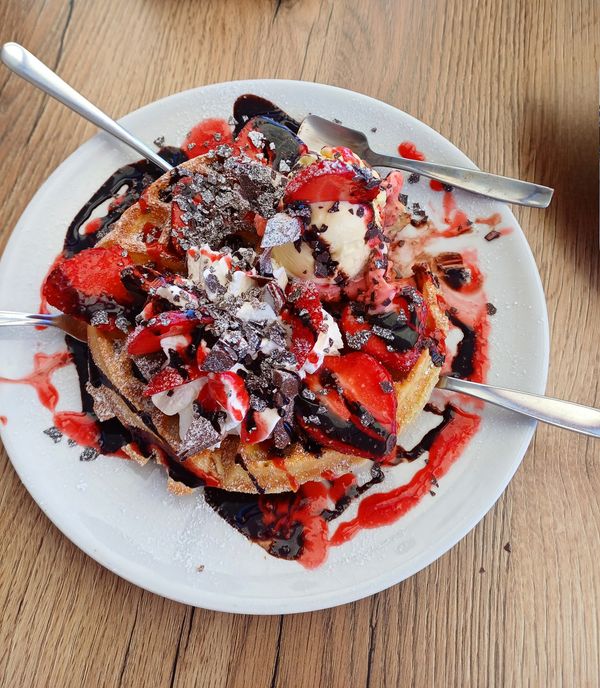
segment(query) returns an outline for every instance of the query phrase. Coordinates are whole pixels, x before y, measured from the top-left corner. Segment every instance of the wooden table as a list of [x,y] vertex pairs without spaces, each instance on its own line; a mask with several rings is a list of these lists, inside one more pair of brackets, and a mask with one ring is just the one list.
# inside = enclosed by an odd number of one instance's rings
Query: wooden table
[[[82,553],[55,529],[28,495],[2,451],[0,458],[0,681],[2,686],[471,686],[596,686],[600,677],[600,443],[552,428],[540,427],[520,471],[496,506],[464,540],[429,568],[392,589],[359,602],[328,611],[284,617],[233,616],[195,609],[159,598],[117,578]],[[598,0],[417,1],[391,0],[102,0],[3,0],[0,4],[0,40],[19,40],[106,111],[117,116],[170,93],[207,83],[250,77],[276,77],[319,81],[361,91],[406,110],[440,131],[485,169],[540,182],[557,188],[549,211],[516,210],[535,255],[547,295],[552,335],[549,393],[600,406],[599,374],[600,298],[598,247],[598,87],[600,12]],[[94,132],[93,127],[0,69],[0,137],[3,163],[0,179],[0,251],[29,200],[52,170]]]

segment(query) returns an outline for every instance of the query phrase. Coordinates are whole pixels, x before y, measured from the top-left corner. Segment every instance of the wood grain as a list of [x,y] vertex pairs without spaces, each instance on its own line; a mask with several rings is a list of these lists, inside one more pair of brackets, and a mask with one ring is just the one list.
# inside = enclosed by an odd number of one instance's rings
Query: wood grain
[[[100,567],[64,538],[30,499],[2,451],[0,465],[0,685],[5,686],[377,686],[598,686],[600,673],[600,505],[600,444],[556,429],[541,426],[521,469],[497,505],[465,539],[436,563],[404,583],[371,598],[333,610],[287,617],[243,617],[192,609],[143,592]],[[483,168],[555,186],[556,197],[549,211],[517,211],[541,271],[550,313],[553,344],[548,392],[600,407],[600,318],[598,232],[598,87],[600,8],[597,0],[449,0],[203,0],[69,0],[3,0],[0,4],[0,41],[19,40],[100,106],[117,117],[163,95],[202,84],[239,78],[270,77],[316,80],[368,93],[414,114],[453,141]],[[25,206],[50,172],[93,133],[93,127],[0,69],[0,147],[3,159],[0,180],[0,251]]]

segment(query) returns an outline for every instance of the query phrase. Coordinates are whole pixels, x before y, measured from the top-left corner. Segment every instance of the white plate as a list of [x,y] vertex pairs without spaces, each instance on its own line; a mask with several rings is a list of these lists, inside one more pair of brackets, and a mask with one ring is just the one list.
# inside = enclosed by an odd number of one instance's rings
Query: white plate
[[[363,532],[345,546],[332,549],[324,566],[310,572],[294,562],[274,559],[244,538],[216,515],[198,494],[181,498],[167,494],[162,470],[152,466],[141,468],[116,458],[101,458],[91,463],[79,462],[79,449],[53,443],[41,431],[51,425],[50,414],[39,405],[32,387],[0,385],[0,414],[9,417],[1,435],[12,462],[26,488],[55,525],[80,548],[116,574],[155,593],[189,604],[223,611],[264,614],[309,611],[353,601],[398,583],[437,559],[477,524],[499,497],[519,465],[532,436],[536,423],[490,407],[485,409],[480,431],[440,483],[437,497],[425,499],[394,525]],[[393,154],[399,141],[410,140],[432,160],[471,167],[471,161],[439,134],[405,113],[366,96],[328,86],[301,82],[260,80],[211,85],[171,96],[123,117],[122,123],[148,142],[163,134],[169,143],[179,144],[190,126],[207,116],[229,116],[236,96],[249,91],[267,97],[299,119],[309,111],[368,132],[376,149]],[[548,323],[542,286],[530,249],[512,213],[502,205],[456,191],[457,202],[472,217],[502,212],[504,226],[513,227],[512,233],[495,242],[485,242],[480,233],[466,239],[478,249],[487,277],[487,294],[498,310],[492,321],[490,382],[540,393],[544,392],[548,358]],[[22,215],[0,262],[0,308],[35,312],[38,306],[40,284],[53,257],[60,251],[66,229],[76,212],[114,169],[137,155],[101,133],[73,153],[47,180]],[[59,332],[5,331],[0,332],[0,375],[17,378],[30,372],[34,351],[51,352],[65,347]],[[54,378],[61,392],[60,409],[77,409],[78,393],[74,369],[62,369]],[[413,201],[440,203],[440,198],[423,183],[408,187]]]

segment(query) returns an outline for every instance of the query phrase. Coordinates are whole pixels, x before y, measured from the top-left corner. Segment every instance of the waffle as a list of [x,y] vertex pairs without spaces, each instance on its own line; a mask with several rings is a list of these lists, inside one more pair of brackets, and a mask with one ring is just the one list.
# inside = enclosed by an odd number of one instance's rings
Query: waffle
[[[115,416],[132,434],[136,441],[124,447],[124,451],[132,458],[141,462],[148,461],[148,455],[140,451],[140,445],[153,446],[152,458],[170,469],[169,488],[175,492],[186,492],[197,481],[231,491],[250,493],[274,493],[297,490],[300,485],[328,473],[334,475],[358,471],[371,464],[371,460],[324,448],[315,454],[296,441],[275,457],[271,456],[262,444],[242,444],[237,436],[226,437],[218,448],[201,451],[179,462],[174,449],[179,443],[178,417],[165,415],[143,394],[145,385],[133,372],[131,360],[126,351],[125,340],[90,326],[88,332],[89,349],[93,362],[101,372],[101,383],[88,385],[88,390],[94,399],[96,412],[101,421]],[[211,171],[205,160],[199,157],[182,164],[177,170],[166,174],[146,189],[141,199],[125,212],[97,246],[119,245],[137,265],[155,261],[170,271],[186,274],[186,265],[181,257],[168,248],[171,228],[171,207],[168,199],[169,189],[182,172],[206,175]],[[423,349],[416,363],[404,379],[395,381],[398,433],[418,415],[426,403],[439,378],[440,368],[434,364],[428,349]],[[447,319],[439,305],[439,292],[434,279],[425,279],[419,286],[438,330],[445,335],[448,327]],[[155,241],[149,246],[146,237],[149,227],[153,228]]]

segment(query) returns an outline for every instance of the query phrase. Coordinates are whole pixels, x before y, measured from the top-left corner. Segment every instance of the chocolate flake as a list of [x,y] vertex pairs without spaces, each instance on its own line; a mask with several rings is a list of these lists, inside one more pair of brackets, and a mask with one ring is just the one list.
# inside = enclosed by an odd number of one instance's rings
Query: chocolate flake
[[238,355],[232,346],[221,340],[216,342],[202,364],[202,370],[213,372],[223,372],[229,370],[238,360]]
[[261,247],[266,248],[270,248],[293,242],[300,238],[302,230],[302,223],[298,218],[289,216],[284,213],[277,213],[267,221],[264,234],[261,243]]
[[95,449],[91,447],[86,447],[80,455],[79,460],[82,461],[87,462],[95,460],[99,456],[99,452]]
[[356,349],[361,349],[366,343],[370,337],[371,333],[369,330],[362,330],[354,334],[346,334],[346,340],[349,348]]
[[497,309],[492,303],[488,302],[487,304],[486,302],[486,310],[489,315],[494,315],[497,313]]
[[62,432],[55,427],[53,426],[43,431],[43,433],[50,437],[55,444],[59,443],[63,436]]
[[282,417],[276,424],[273,430],[272,437],[274,446],[278,449],[283,449],[288,446],[291,442],[291,438],[285,426],[286,425],[284,420]]
[[484,237],[486,241],[492,241],[500,237],[501,235],[499,231],[495,230],[491,230],[491,231],[487,233]]
[[298,377],[289,371],[279,370],[273,370],[273,382],[280,392],[289,400],[293,399],[298,394],[299,388],[299,381]]
[[179,456],[183,461],[193,455],[216,444],[220,439],[220,435],[215,429],[209,420],[199,415],[193,418],[193,420],[179,448]]

